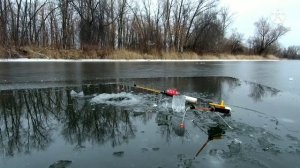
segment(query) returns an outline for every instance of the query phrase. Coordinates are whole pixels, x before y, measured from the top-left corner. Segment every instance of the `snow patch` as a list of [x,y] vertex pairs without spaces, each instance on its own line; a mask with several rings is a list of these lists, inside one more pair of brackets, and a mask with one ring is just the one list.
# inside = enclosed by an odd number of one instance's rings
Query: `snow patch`
[[72,90],[70,93],[71,97],[84,97],[84,93],[82,91],[78,93],[76,91]]
[[107,104],[117,106],[130,106],[138,104],[142,102],[142,98],[141,97],[130,93],[122,92],[120,93],[107,94],[105,93],[101,94],[93,98],[92,98],[90,102],[94,104]]
[[295,121],[291,119],[287,118],[280,118],[282,119],[278,119],[281,120],[282,122],[289,123],[294,123]]

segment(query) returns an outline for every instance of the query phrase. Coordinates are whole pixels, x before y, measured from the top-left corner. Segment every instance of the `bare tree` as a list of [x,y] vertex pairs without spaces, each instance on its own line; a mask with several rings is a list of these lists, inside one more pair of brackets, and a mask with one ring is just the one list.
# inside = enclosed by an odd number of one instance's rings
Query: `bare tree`
[[281,55],[282,57],[290,59],[300,59],[300,47],[294,46],[290,46],[286,49],[284,49]]
[[163,5],[163,14],[164,30],[164,46],[167,52],[170,50],[171,40],[172,40],[171,37],[171,26],[170,21],[171,13],[171,9],[173,5],[173,0],[166,0],[164,4]]
[[[236,54],[246,49],[241,42],[242,38],[241,34],[235,33],[227,39],[225,35],[229,25],[232,23],[233,15],[227,8],[219,8],[218,4],[218,0],[157,0],[157,4],[152,0],[79,0],[57,0],[53,1],[45,0],[0,0],[0,47],[6,47],[11,46],[19,49],[23,46],[48,47],[59,49],[64,49],[79,48],[89,51],[90,49],[95,50],[108,51],[118,49],[127,49],[140,52],[160,54],[164,51],[170,51],[183,52],[183,50],[188,50],[200,53],[214,52],[212,53],[229,52]],[[274,51],[278,51],[276,48],[278,39],[287,33],[288,29],[281,25],[272,25],[267,19],[263,18],[255,23],[256,29],[256,33],[249,41],[251,52],[257,54],[267,54]]]
[[118,15],[119,13],[118,20],[118,48],[123,48],[124,44],[123,42],[124,40],[124,36],[125,24],[124,15],[125,17],[126,3],[127,0],[119,0],[118,5],[119,9],[118,7]]
[[191,36],[192,28],[194,26],[195,22],[194,22],[197,18],[199,15],[203,14],[203,12],[207,11],[215,7],[216,6],[217,0],[199,0],[198,3],[195,8],[190,5],[194,5],[194,4],[190,2],[189,5],[189,10],[191,14],[189,17],[191,19],[188,21],[187,32],[186,30],[185,41],[185,46],[189,40]]
[[218,51],[218,47],[220,39],[222,35],[222,28],[220,22],[217,17],[217,12],[215,11],[209,11],[205,13],[202,16],[197,19],[195,26],[191,35],[191,37],[187,46],[194,51],[201,53],[206,52],[211,52],[215,53]]
[[224,38],[226,31],[226,30],[228,27],[233,21],[233,14],[231,13],[230,12],[228,8],[221,8],[220,13],[220,18],[222,26],[222,35]]
[[176,51],[178,51],[182,52],[183,50],[183,39],[184,29],[186,26],[187,17],[185,17],[187,13],[187,9],[186,9],[184,4],[184,0],[179,0],[175,2],[176,6],[174,12],[174,45],[176,49]]
[[2,45],[6,45],[8,41],[8,37],[7,32],[8,34],[7,25],[8,21],[7,14],[8,13],[7,0],[1,0],[0,3],[0,42]]
[[256,33],[253,39],[252,39],[254,47],[253,45],[253,47],[255,54],[260,54],[258,55],[267,54],[270,52],[269,50],[273,44],[275,44],[279,38],[286,34],[286,33],[290,30],[282,25],[277,25],[274,27],[272,26],[268,20],[269,19],[263,18],[260,19],[260,20],[255,23],[256,29]]
[[62,0],[64,1],[60,1],[60,7],[62,19],[62,45],[64,49],[66,49],[70,47],[67,43],[68,35],[69,35],[68,31],[69,21],[69,0]]
[[231,54],[238,54],[243,52],[243,48],[244,48],[242,43],[243,37],[244,36],[236,31],[238,30],[234,30],[229,39],[227,42],[227,44],[229,47]]

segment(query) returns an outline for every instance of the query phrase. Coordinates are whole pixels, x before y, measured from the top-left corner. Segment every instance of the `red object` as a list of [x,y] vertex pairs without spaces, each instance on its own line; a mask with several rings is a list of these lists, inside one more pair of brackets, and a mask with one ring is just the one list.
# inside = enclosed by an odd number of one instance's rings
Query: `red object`
[[184,124],[182,122],[180,125],[180,128],[184,128]]
[[178,89],[169,89],[164,92],[164,93],[169,96],[175,96],[181,94],[176,90]]

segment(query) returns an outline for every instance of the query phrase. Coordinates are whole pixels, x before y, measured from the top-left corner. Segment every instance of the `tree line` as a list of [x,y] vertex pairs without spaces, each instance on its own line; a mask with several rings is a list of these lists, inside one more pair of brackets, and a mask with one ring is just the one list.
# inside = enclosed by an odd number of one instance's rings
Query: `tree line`
[[15,46],[14,47],[30,46],[57,49],[106,50],[125,49],[147,53],[157,53],[173,51],[177,52],[190,51],[202,53],[260,54],[258,55],[278,53],[279,48],[277,42],[279,38],[288,32],[287,28],[281,25],[275,25],[265,18],[260,19],[255,23],[256,29],[256,33],[248,41],[247,46],[243,42],[243,35],[234,30],[230,36],[226,35],[229,26],[233,20],[233,14],[226,8],[221,8],[219,4],[218,0],[167,0],[154,2],[150,0],[138,0],[134,1],[122,0],[0,0],[0,46],[5,47]]

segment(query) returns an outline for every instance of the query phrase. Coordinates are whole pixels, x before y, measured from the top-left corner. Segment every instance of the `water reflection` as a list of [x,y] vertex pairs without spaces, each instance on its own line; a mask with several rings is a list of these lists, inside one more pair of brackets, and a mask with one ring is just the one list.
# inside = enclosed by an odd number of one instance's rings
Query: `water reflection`
[[85,99],[76,99],[71,96],[72,88],[49,88],[50,89],[15,90],[1,91],[0,102],[0,112],[1,116],[0,121],[1,125],[0,129],[1,141],[1,147],[7,156],[13,156],[17,153],[29,153],[33,150],[45,150],[52,141],[52,135],[58,124],[62,126],[62,134],[67,142],[71,144],[75,144],[77,149],[83,147],[85,141],[95,142],[101,144],[107,141],[111,142],[113,146],[126,142],[129,138],[134,136],[134,130],[129,118],[129,111],[111,106],[92,105]]
[[277,89],[261,85],[262,84],[257,84],[251,83],[250,85],[250,89],[249,98],[250,96],[253,100],[257,102],[262,101],[263,98],[267,96],[271,96],[272,97],[277,95],[280,91]]
[[61,99],[63,92],[59,90],[53,89],[44,89],[42,90],[23,90],[19,91],[13,90],[5,91],[1,91],[0,102],[1,106],[0,109],[1,119],[0,117],[1,129],[1,143],[6,155],[10,156],[14,156],[16,152],[21,152],[30,153],[31,149],[42,150],[46,149],[51,141],[52,141],[51,136],[52,130],[54,126],[55,120],[52,118],[57,118],[60,113],[63,106],[63,99]]
[[174,135],[179,136],[181,137],[185,135],[185,128],[180,126],[182,118],[182,116],[178,114],[177,115],[166,111],[162,112],[161,111],[157,113],[156,118],[157,125],[159,126],[161,134],[165,137],[167,142],[169,142]]
[[128,111],[122,111],[117,109],[111,108],[97,108],[93,109],[86,110],[83,114],[82,111],[77,112],[71,111],[68,112],[65,122],[66,123],[63,127],[63,134],[65,138],[69,143],[74,144],[78,147],[83,147],[83,143],[86,141],[91,141],[92,143],[97,142],[95,143],[102,144],[107,141],[111,141],[113,147],[114,146],[118,145],[125,141],[130,137],[134,136],[134,132],[131,124],[129,120],[129,116]]
[[102,144],[108,141],[111,142],[112,146],[120,145],[122,143],[128,141],[129,138],[134,137],[134,129],[130,119],[128,110],[112,106],[104,106],[100,104],[98,105],[96,104],[94,105],[84,99],[72,99],[70,94],[66,94],[71,98],[68,98],[68,104],[63,121],[63,129],[62,133],[68,143],[76,145],[76,147],[84,147],[84,143],[88,141],[93,143]]
[[[160,130],[160,133],[168,143],[172,138],[178,136],[183,137],[187,136],[185,128],[180,128],[181,116],[170,113],[169,109],[157,110],[153,104],[163,103],[158,101],[159,98],[155,95],[149,95],[145,98],[145,93],[141,94],[140,97],[147,100],[136,106],[130,107],[123,107],[105,104],[96,104],[90,103],[90,99],[101,93],[110,93],[131,92],[139,94],[131,85],[109,84],[85,84],[85,85],[74,87],[18,90],[0,90],[0,150],[7,156],[14,156],[18,153],[30,153],[34,151],[46,150],[53,141],[57,138],[57,134],[61,133],[65,141],[74,146],[74,150],[79,150],[86,147],[86,143],[98,144],[100,145],[110,141],[112,148],[128,142],[135,137],[139,127],[132,120],[138,120],[145,124],[150,121],[154,117],[157,124]],[[218,100],[224,97],[226,87],[233,90],[241,86],[241,81],[233,78],[217,77],[205,77],[201,78],[163,78],[141,79],[120,79],[120,83],[129,83],[136,82],[140,84],[162,90],[171,87],[175,87],[183,93],[187,93],[192,96],[199,97],[203,97]],[[250,84],[250,91],[249,96],[257,101],[261,101],[266,96],[273,96],[277,94],[278,90],[259,85]],[[83,94],[74,95],[73,92],[77,93],[82,92]],[[206,119],[203,123],[207,123]]]
[[241,87],[246,87],[242,86],[243,82],[250,88],[248,96],[256,102],[262,101],[266,97],[272,96],[276,96],[280,91],[277,89],[251,82],[245,82],[235,78],[229,77],[209,76],[211,77],[177,77],[155,78],[148,78],[135,80],[139,85],[143,85],[152,88],[163,90],[170,88],[177,88],[181,93],[186,94],[186,93],[191,96],[204,98],[211,99],[214,101],[218,102],[221,100],[231,95],[227,95]]

